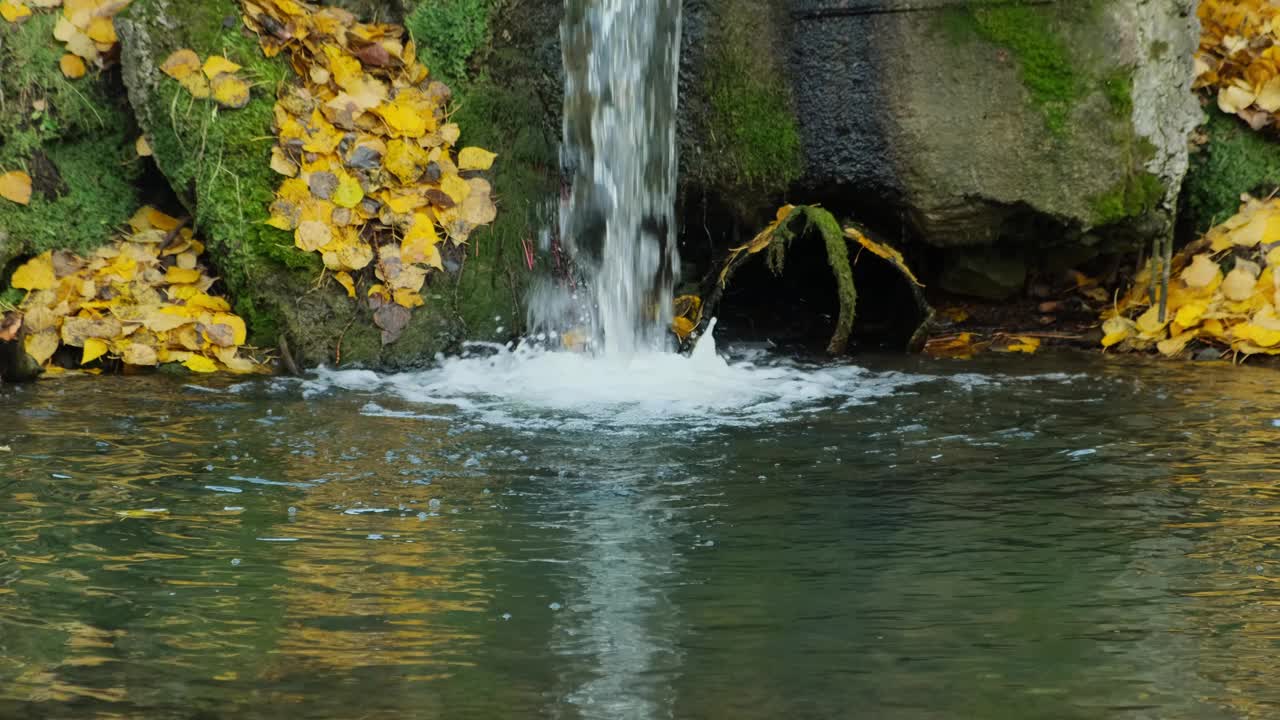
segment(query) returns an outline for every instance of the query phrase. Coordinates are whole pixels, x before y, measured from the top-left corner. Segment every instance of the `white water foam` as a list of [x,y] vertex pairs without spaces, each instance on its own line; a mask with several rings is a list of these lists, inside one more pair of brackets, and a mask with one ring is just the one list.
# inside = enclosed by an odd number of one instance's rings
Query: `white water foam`
[[[501,346],[475,344],[486,353],[442,360],[441,366],[424,371],[383,376],[366,371],[321,369],[314,378],[304,382],[304,394],[312,395],[336,389],[390,394],[413,403],[450,406],[484,423],[526,429],[633,429],[644,426],[670,424],[707,427],[780,422],[817,411],[860,405],[895,393],[903,387],[933,380],[933,376],[892,372],[875,372],[853,365],[813,365],[778,359],[729,360],[717,354],[714,340],[708,332],[689,356],[659,352],[607,355],[542,350],[525,345],[510,350]],[[370,404],[361,410],[368,415],[404,417],[405,412]]]

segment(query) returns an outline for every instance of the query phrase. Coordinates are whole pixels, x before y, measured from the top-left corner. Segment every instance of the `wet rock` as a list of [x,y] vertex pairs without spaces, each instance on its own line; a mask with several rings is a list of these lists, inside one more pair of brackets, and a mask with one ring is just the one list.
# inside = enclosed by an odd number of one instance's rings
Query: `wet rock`
[[1027,274],[1026,262],[1020,254],[1012,254],[1007,250],[991,248],[968,248],[953,250],[947,253],[940,283],[944,290],[958,294],[994,300],[1003,300],[1021,292],[1025,286]]
[[[1102,0],[1090,3],[998,4],[943,0],[856,0],[851,3],[797,0],[792,3],[792,78],[808,166],[806,184],[890,201],[906,215],[924,242],[938,246],[983,245],[1004,241],[1026,246],[1066,238],[1093,227],[1127,226],[1136,241],[1165,232],[1187,165],[1187,139],[1201,115],[1190,89],[1191,57],[1199,38],[1191,0]],[[1049,219],[1057,229],[1048,237],[1017,233],[1028,217]]]

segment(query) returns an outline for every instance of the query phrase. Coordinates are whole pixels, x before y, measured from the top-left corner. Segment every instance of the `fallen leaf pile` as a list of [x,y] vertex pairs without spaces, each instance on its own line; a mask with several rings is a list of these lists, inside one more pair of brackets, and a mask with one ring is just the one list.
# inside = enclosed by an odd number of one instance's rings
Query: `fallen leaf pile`
[[176,80],[194,97],[200,99],[213,98],[221,107],[233,109],[241,108],[248,104],[250,97],[250,85],[237,74],[241,66],[220,55],[212,55],[202,62],[197,54],[189,49],[180,49],[169,56],[161,67],[162,72]]
[[0,17],[11,23],[23,22],[33,14],[32,8],[47,9],[62,7],[62,12],[53,31],[54,38],[65,44],[66,54],[60,59],[59,66],[65,77],[76,79],[85,75],[90,65],[101,69],[107,67],[117,56],[118,40],[113,22],[114,16],[127,7],[132,0],[0,0]]
[[1276,124],[1276,112],[1280,110],[1280,6],[1271,0],[1201,0],[1198,11],[1202,27],[1201,43],[1195,59],[1196,87],[1216,91],[1218,106],[1223,112],[1240,116],[1256,130]]
[[153,366],[164,363],[180,363],[195,372],[229,371],[240,374],[264,371],[263,367],[241,353],[247,336],[244,320],[232,313],[226,300],[207,293],[215,281],[198,262],[204,247],[180,221],[150,207],[143,207],[128,221],[132,233],[83,257],[68,251],[48,251],[27,261],[12,274],[11,286],[29,292],[20,305],[25,350],[46,369],[57,369],[50,361],[59,347],[79,348],[81,366],[104,357],[117,358],[131,366]]
[[963,359],[971,359],[977,354],[988,351],[1031,354],[1038,352],[1041,346],[1041,340],[1034,336],[997,333],[988,339],[972,332],[960,332],[951,334],[931,337],[923,348],[924,353],[936,358]]
[[1239,213],[1183,249],[1172,261],[1168,305],[1162,321],[1158,304],[1150,301],[1151,266],[1139,275],[1132,290],[1103,316],[1103,347],[1141,351],[1155,349],[1167,356],[1181,355],[1192,342],[1227,349],[1241,355],[1280,354],[1280,243],[1280,199],[1261,200],[1247,199]]
[[359,23],[345,10],[289,0],[244,0],[245,24],[259,35],[263,52],[271,58],[285,50],[301,82],[281,87],[275,109],[276,145],[272,148],[271,167],[285,177],[271,207],[270,225],[293,232],[297,248],[320,254],[326,267],[353,298],[359,285],[387,344],[396,340],[407,323],[411,309],[425,304],[420,294],[431,270],[443,270],[442,235],[457,247],[465,243],[473,230],[494,220],[496,212],[489,182],[477,174],[490,168],[496,155],[482,148],[466,147],[453,154],[461,129],[446,116],[451,90],[428,76],[428,69],[418,62],[413,41],[405,41],[402,26]]

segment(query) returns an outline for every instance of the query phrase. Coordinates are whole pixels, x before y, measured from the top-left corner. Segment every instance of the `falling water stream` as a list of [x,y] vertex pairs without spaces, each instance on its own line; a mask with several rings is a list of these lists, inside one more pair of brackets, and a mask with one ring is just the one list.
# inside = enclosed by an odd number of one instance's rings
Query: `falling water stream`
[[675,143],[679,47],[681,36],[681,0],[566,0],[566,15],[561,32],[565,72],[563,163],[573,182],[561,214],[561,236],[587,276],[592,341],[605,355],[663,350],[670,321],[670,299],[676,262],[674,208],[677,163]]

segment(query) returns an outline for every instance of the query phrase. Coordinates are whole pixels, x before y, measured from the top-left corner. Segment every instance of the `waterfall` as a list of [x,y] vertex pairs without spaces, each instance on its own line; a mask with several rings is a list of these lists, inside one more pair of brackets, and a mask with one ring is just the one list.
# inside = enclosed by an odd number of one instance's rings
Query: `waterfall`
[[671,314],[671,298],[678,262],[675,246],[674,197],[677,171],[676,142],[677,81],[681,30],[681,0],[566,0],[566,14],[561,29],[565,77],[562,164],[572,183],[560,211],[561,239],[586,280],[584,316],[593,349],[606,354],[625,354],[665,349]]

